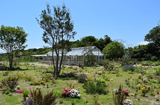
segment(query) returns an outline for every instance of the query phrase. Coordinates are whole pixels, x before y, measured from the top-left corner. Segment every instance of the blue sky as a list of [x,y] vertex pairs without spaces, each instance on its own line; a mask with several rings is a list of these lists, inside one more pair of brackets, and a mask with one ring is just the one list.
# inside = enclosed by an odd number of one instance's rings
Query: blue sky
[[[0,0],[0,25],[10,26],[14,27],[19,26],[23,28],[28,35],[26,44],[28,44],[27,48],[41,48],[44,46],[48,46],[48,44],[45,44],[42,39],[43,30],[40,27],[35,18],[39,18],[42,10],[46,9],[46,3],[49,3],[51,7],[52,5],[56,6],[60,6],[64,3],[69,10],[71,14],[72,21],[74,22],[74,29],[77,33],[74,40],[79,40],[84,37],[91,35],[98,39],[104,37],[104,35],[108,35],[112,40],[119,39],[123,40],[126,47],[129,45],[133,47],[142,44],[147,44],[144,41],[145,36],[151,29],[157,25],[160,19],[160,0]],[[1,53],[5,51],[0,50]]]

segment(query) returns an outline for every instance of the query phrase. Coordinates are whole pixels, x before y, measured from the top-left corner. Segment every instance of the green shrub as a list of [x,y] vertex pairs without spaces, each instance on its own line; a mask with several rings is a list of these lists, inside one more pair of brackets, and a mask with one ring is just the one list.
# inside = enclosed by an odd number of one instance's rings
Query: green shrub
[[108,76],[106,76],[105,79],[106,81],[110,81],[110,77]]
[[99,80],[96,84],[94,81],[87,81],[89,82],[85,82],[83,86],[83,87],[86,91],[86,93],[97,94],[95,93],[102,94],[106,94],[107,93],[106,89],[107,85],[106,87],[105,83],[101,83]]
[[23,97],[25,101],[27,96],[28,98],[29,92],[29,91],[25,89],[24,88],[22,94],[23,92]]
[[23,79],[26,81],[33,81],[34,80],[33,76],[29,75],[25,75],[24,77],[23,75]]
[[51,76],[54,76],[52,74],[48,73],[44,73],[42,76],[42,80],[45,80],[43,81],[48,82],[50,80]]
[[9,92],[8,96],[12,96],[14,94],[10,93]]
[[102,83],[105,83],[105,79],[100,79],[101,84]]
[[66,69],[73,69],[73,67],[69,67]]
[[1,81],[3,87],[6,87],[8,90],[13,91],[14,91],[16,87],[18,84],[18,78],[14,77],[7,77],[7,78]]
[[154,83],[157,82],[153,79],[151,79],[150,82]]
[[6,93],[5,94],[7,95],[11,92],[8,90],[4,92]]
[[149,73],[148,72],[147,77],[148,80],[153,79],[153,74]]
[[126,65],[122,67],[122,70],[125,71],[135,71],[136,68],[132,65]]
[[156,75],[159,76],[160,76],[160,70],[156,70]]
[[153,56],[151,58],[152,61],[156,61],[158,58],[159,57]]
[[3,77],[4,76],[8,76],[9,72],[8,71],[6,72],[2,72]]
[[83,83],[87,81],[87,78],[85,74],[81,74],[76,78],[78,78],[78,82],[81,83]]
[[25,97],[23,102],[21,102],[25,105],[29,105],[27,103],[29,102],[35,105],[55,105],[56,103],[56,98],[57,98],[53,91],[49,92],[46,92],[48,93],[43,96],[41,90],[40,89],[38,90],[30,90],[30,96],[28,100],[27,101]]
[[120,85],[117,91],[112,93],[113,95],[113,97],[114,105],[123,105],[123,102],[126,98],[127,97],[125,91],[124,91],[122,86]]

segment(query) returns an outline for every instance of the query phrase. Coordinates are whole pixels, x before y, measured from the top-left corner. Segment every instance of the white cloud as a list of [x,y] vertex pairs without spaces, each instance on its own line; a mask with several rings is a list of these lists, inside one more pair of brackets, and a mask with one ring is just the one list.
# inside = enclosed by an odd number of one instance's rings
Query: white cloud
[[41,47],[36,47],[34,48],[39,49]]
[[145,41],[143,42],[139,42],[140,45],[146,45],[150,42]]
[[4,50],[0,49],[0,53],[6,53]]
[[[25,50],[31,49],[35,49],[34,48],[26,48]],[[40,47],[35,47],[36,50],[37,49],[42,48]]]

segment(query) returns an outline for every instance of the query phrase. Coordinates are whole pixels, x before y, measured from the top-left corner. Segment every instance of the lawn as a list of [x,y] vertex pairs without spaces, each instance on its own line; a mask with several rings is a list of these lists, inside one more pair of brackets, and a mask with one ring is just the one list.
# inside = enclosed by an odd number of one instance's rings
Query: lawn
[[[141,66],[134,69],[132,73],[131,69],[123,70],[120,64],[116,64],[114,65],[114,69],[109,70],[106,70],[102,67],[84,67],[84,69],[82,69],[78,67],[66,67],[62,69],[61,74],[63,76],[56,78],[52,77],[52,74],[53,70],[52,66],[45,67],[43,66],[38,66],[27,64],[23,63],[25,64],[19,64],[15,66],[20,67],[20,70],[16,70],[12,71],[8,70],[1,70],[0,73],[0,81],[4,80],[5,78],[12,77],[17,77],[18,79],[18,87],[21,88],[17,90],[23,90],[25,89],[29,91],[34,89],[35,90],[41,89],[43,95],[45,95],[48,91],[52,91],[56,94],[57,98],[56,100],[58,105],[95,105],[96,100],[101,105],[114,105],[113,96],[114,92],[112,91],[119,88],[120,84],[123,85],[123,89],[127,89],[130,91],[127,97],[127,99],[128,99],[132,100],[134,105],[158,105],[157,97],[159,96],[158,91],[159,93],[160,85],[160,78],[157,70],[160,70],[160,68],[145,67],[141,67]],[[105,84],[107,86],[104,88],[107,92],[103,93],[99,92],[95,91],[95,93],[87,93],[86,89],[84,89],[84,84],[86,83],[80,83],[77,79],[72,76],[67,77],[67,73],[71,73],[70,72],[77,76],[81,74],[85,75],[88,81],[94,81],[95,84],[99,81]],[[6,94],[7,89],[6,91],[4,87],[0,88],[0,104],[3,105],[24,105],[22,104],[23,98],[23,93],[18,93],[14,92],[10,93],[11,95]],[[64,88],[71,89],[75,89],[79,91],[81,95],[81,97],[80,98],[76,98],[66,97],[61,94],[62,89],[66,89]],[[144,84],[151,87],[151,89],[146,91],[145,95],[142,94],[142,90],[141,89],[137,91],[136,92],[136,88],[140,88]],[[136,98],[135,94],[137,94]],[[4,73],[7,72],[6,74]],[[43,83],[41,82],[44,81]]]

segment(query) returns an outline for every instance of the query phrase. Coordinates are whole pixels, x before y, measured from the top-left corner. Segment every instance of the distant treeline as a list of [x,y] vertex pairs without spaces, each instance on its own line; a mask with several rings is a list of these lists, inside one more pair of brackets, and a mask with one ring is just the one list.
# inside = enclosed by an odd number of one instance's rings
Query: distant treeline
[[[131,57],[131,58],[136,59],[139,61],[144,60],[154,60],[152,61],[160,59],[160,53],[159,48],[158,48],[152,43],[151,43],[147,45],[141,45],[133,47],[135,48],[130,47],[124,50],[129,50]],[[104,38],[97,39],[93,36],[89,36],[85,37],[80,40],[74,41],[66,41],[66,49],[74,48],[78,47],[95,46],[100,49],[100,50],[106,54],[103,49],[107,46],[108,47],[110,47],[108,44],[113,42],[115,41],[112,41],[110,37],[108,35],[104,35]],[[45,54],[50,51],[51,51],[51,47],[42,47],[44,48],[35,49],[37,48],[31,49],[20,51],[22,53],[17,53],[16,60],[17,58],[22,60],[29,61],[31,60],[31,55],[34,55]],[[0,60],[7,60],[7,54],[3,53],[4,54],[0,54]],[[117,57],[115,56],[116,57],[112,56],[112,57],[108,56],[108,59],[112,58],[113,59]],[[112,47],[117,48],[112,45],[111,48]],[[124,54],[126,52],[124,51],[125,52],[121,54]],[[120,55],[122,56],[124,55]]]

